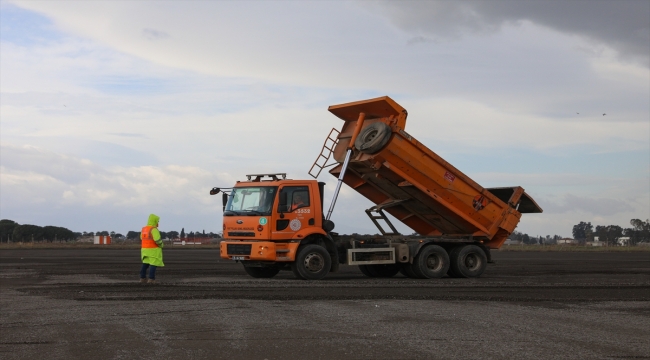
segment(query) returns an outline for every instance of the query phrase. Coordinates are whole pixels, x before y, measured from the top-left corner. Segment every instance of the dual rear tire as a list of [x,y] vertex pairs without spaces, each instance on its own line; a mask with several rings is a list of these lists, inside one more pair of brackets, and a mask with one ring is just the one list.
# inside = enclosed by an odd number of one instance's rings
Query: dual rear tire
[[410,278],[423,279],[440,278],[446,275],[456,278],[471,278],[481,276],[487,267],[487,257],[484,251],[481,247],[474,245],[464,245],[453,247],[448,252],[443,248],[437,245],[430,245],[421,249],[411,265],[411,263],[401,264],[400,272],[405,276]]
[[450,265],[450,259],[445,249],[437,245],[428,245],[420,250],[414,259],[412,264],[408,263],[401,264],[400,272],[404,275],[410,278],[421,279],[442,278],[447,272]]
[[484,251],[479,246],[473,245],[466,245],[464,246],[459,246],[452,249],[449,254],[451,261],[448,273],[451,277],[464,278],[479,277],[484,272],[487,265],[487,257]]

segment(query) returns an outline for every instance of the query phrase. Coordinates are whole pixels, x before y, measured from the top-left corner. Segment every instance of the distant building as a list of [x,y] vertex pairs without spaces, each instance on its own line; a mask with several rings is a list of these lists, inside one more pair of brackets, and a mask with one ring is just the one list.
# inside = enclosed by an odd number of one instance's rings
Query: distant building
[[621,246],[628,246],[630,242],[630,237],[619,237],[617,241],[617,244]]
[[504,243],[504,245],[521,245],[522,243],[522,241],[513,239],[507,239]]
[[586,245],[589,246],[597,246],[595,247],[604,246],[605,244],[605,243],[601,241],[599,241],[599,237],[598,236],[594,236],[594,241],[590,242],[586,242]]
[[576,245],[579,243],[578,240],[577,240],[570,238],[561,238],[563,239],[558,239],[557,242],[558,245]]

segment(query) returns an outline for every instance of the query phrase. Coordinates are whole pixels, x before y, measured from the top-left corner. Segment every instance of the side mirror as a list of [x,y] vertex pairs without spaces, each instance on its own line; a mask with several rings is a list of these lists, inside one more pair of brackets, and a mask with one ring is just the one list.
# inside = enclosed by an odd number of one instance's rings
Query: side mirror
[[223,211],[225,211],[225,208],[227,204],[228,200],[228,194],[224,192],[223,194],[222,192],[222,203]]
[[215,187],[210,190],[210,195],[215,195],[219,193],[220,192],[220,188]]

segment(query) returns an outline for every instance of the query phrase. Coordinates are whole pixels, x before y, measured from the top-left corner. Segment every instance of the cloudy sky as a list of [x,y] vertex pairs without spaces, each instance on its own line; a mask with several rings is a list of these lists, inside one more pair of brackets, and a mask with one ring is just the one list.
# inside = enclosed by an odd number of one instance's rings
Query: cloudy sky
[[[329,105],[388,95],[410,111],[405,130],[485,187],[521,185],[545,209],[543,214],[524,215],[518,229],[533,235],[571,235],[571,227],[581,221],[627,227],[631,218],[650,219],[650,1],[609,1],[301,1],[141,1],[0,1],[0,217],[26,224],[65,226],[76,231],[112,230],[123,233],[142,227],[150,211],[161,216],[161,230],[215,231],[221,230],[221,199],[207,195],[212,186],[229,186],[249,173],[286,172],[293,178],[304,178],[330,129],[342,123],[326,110]],[[360,195],[344,187],[333,218],[340,233],[377,232],[363,210],[371,205]],[[318,180],[327,181],[328,199],[336,180],[325,172]]]

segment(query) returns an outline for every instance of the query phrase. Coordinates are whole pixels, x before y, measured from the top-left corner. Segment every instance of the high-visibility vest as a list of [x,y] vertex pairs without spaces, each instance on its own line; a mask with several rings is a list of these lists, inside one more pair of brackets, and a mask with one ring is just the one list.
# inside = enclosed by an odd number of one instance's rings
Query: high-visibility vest
[[151,232],[151,230],[155,227],[151,226],[146,226],[142,228],[141,236],[142,242],[141,248],[157,248],[158,246],[155,241]]
[[299,208],[300,207],[305,207],[305,204],[302,202],[298,203],[296,203],[292,204],[290,211],[293,211]]

